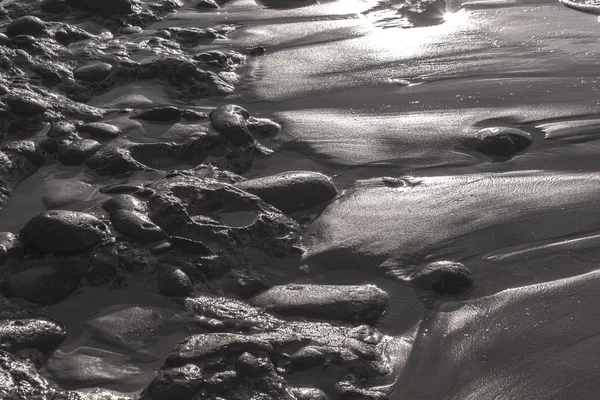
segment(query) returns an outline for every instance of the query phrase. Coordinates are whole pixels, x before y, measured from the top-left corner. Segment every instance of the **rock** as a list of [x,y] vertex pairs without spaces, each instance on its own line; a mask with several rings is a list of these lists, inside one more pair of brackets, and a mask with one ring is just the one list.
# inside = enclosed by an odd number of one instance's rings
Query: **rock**
[[121,129],[114,125],[106,123],[100,122],[92,122],[81,125],[78,129],[81,133],[82,132],[88,133],[95,137],[99,139],[112,139],[118,137],[121,133]]
[[167,358],[165,365],[175,367],[191,363],[195,363],[206,359],[221,356],[230,356],[245,352],[262,351],[272,354],[274,350],[268,342],[253,336],[227,333],[208,333],[190,336],[180,343]]
[[235,363],[235,367],[238,372],[243,376],[248,377],[255,377],[259,376],[261,371],[260,361],[250,353],[244,352],[236,359]]
[[462,264],[457,262],[443,261],[439,261],[428,264],[414,272],[408,279],[414,286],[424,290],[432,290],[439,294],[449,294],[453,295],[470,289],[473,283],[473,279],[469,270]]
[[236,371],[232,370],[228,370],[226,371],[216,372],[213,376],[206,380],[205,385],[209,391],[214,392],[221,394],[225,394],[230,393],[235,391],[235,387],[238,382],[238,376]]
[[30,349],[36,349],[42,352],[46,352],[53,349],[66,339],[67,335],[67,331],[62,325],[57,322],[45,317],[35,317],[33,318],[6,319],[0,320],[0,348],[12,353],[29,348]]
[[509,157],[527,148],[532,142],[532,138],[530,134],[519,129],[503,127],[482,128],[477,134],[475,141],[475,149],[484,154],[492,156]]
[[189,297],[194,291],[193,283],[189,276],[185,272],[178,268],[169,265],[165,265],[160,267],[158,274],[158,283],[159,293],[164,296],[181,297]]
[[23,245],[18,239],[16,235],[10,232],[0,232],[0,265],[4,264],[12,257],[18,257],[23,255]]
[[355,383],[347,381],[343,382],[339,382],[334,388],[335,398],[341,400],[389,400],[389,397],[384,393],[380,391],[371,389],[362,388],[358,387]]
[[39,64],[34,64],[29,67],[31,71],[35,73],[41,77],[47,82],[52,83],[58,83],[62,81],[62,77],[59,72],[57,68],[55,68],[52,64],[48,64],[38,63]]
[[40,34],[44,32],[45,28],[45,23],[40,19],[34,16],[24,16],[14,20],[7,26],[6,31],[9,36],[26,35],[31,35],[35,36]]
[[43,190],[43,199],[45,204],[48,209],[57,208],[65,205],[82,198],[93,190],[92,186],[79,180],[73,179],[50,179],[44,183]]
[[80,286],[81,280],[87,270],[87,265],[71,263],[49,265],[45,264],[35,265],[12,274],[5,278],[1,286],[2,292],[6,297],[20,297],[30,302],[42,305],[49,305],[57,303],[65,299]]
[[338,192],[331,180],[327,176],[320,173],[299,171],[293,171],[265,177],[258,178],[235,184],[236,187],[253,194],[286,213],[293,213],[312,208],[330,201],[336,197]]
[[86,163],[87,166],[96,173],[103,176],[116,176],[132,172],[138,170],[147,169],[144,165],[136,161],[128,150],[117,146],[106,146],[89,158]]
[[254,277],[240,277],[236,282],[236,291],[239,296],[243,299],[247,299],[259,292],[268,289],[269,285],[262,280],[258,278]]
[[175,121],[179,119],[182,115],[182,111],[178,108],[173,106],[159,106],[141,112],[136,115],[136,118],[149,121],[157,121],[162,122]]
[[38,215],[34,217],[22,227],[19,233],[19,238],[25,245],[42,254],[52,253],[58,255],[65,255],[81,253],[86,251],[103,240],[108,230],[107,226],[99,219],[87,213],[61,210],[53,210]]
[[67,6],[67,4],[66,0],[43,0],[40,6],[41,9],[46,12],[51,13],[61,13],[65,11]]
[[117,210],[123,210],[144,213],[146,212],[146,206],[144,202],[136,197],[128,194],[117,194],[109,199],[103,203],[102,208],[106,211],[110,213]]
[[263,47],[261,45],[250,50],[250,56],[256,57],[257,56],[261,56],[265,54],[266,53],[266,49]]
[[317,367],[323,364],[325,360],[325,353],[316,346],[306,346],[294,353],[290,357],[290,363],[293,369],[300,371]]
[[74,72],[74,77],[79,80],[87,82],[97,82],[101,81],[105,79],[109,76],[112,71],[112,65],[104,62],[96,62],[77,68]]
[[[0,45],[4,46],[8,44],[10,42],[10,38],[5,34],[4,33],[0,33]],[[4,94],[8,93],[8,91],[4,92],[4,93],[0,91],[0,95],[4,95]],[[7,88],[3,85],[1,85],[5,88]]]
[[235,145],[244,145],[252,142],[254,139],[252,135],[247,128],[246,121],[250,116],[247,110],[235,105],[225,105],[213,110],[209,115],[210,120],[214,128],[218,131],[229,141]]
[[142,243],[149,243],[164,240],[168,237],[158,226],[151,221],[143,214],[126,210],[116,210],[110,213],[110,219],[115,229],[125,236]]
[[141,27],[137,26],[125,26],[127,27],[122,27],[119,31],[124,34],[135,34],[140,33],[144,30]]
[[198,4],[197,3],[197,7],[200,7],[212,9],[217,9],[219,8],[219,4],[216,1],[212,0],[200,0]]
[[329,400],[329,397],[322,391],[318,389],[314,388],[291,388],[287,390],[298,400]]
[[34,164],[34,165],[39,166],[43,165],[46,161],[46,159],[34,142],[30,140],[18,140],[10,143],[4,146],[0,150],[7,152],[11,152],[22,156],[26,158]]
[[77,130],[74,124],[70,122],[66,121],[59,121],[54,123],[53,123],[49,131],[48,130],[47,136],[52,138],[63,137],[72,135],[76,134]]
[[6,104],[16,113],[25,116],[31,116],[43,113],[47,110],[47,104],[43,100],[37,99],[27,95],[18,95],[10,95],[3,99]]
[[209,256],[214,254],[212,250],[204,244],[202,242],[190,239],[184,238],[186,237],[170,236],[170,242],[174,245],[175,249],[188,254],[203,256]]
[[192,400],[201,388],[204,381],[201,369],[197,365],[189,364],[181,367],[163,370],[160,370],[153,380],[151,381],[146,390],[151,400],[170,400],[174,399],[181,400]]
[[129,14],[133,11],[132,6],[132,0],[67,0],[67,4],[72,7],[81,9],[86,11],[93,12],[105,15],[120,14]]
[[388,297],[386,292],[373,285],[310,285],[291,284],[289,285],[275,286],[251,299],[250,304],[286,316],[293,316],[354,322],[375,323],[383,313],[387,305]]
[[74,166],[82,164],[99,150],[102,146],[99,142],[89,139],[80,139],[60,149],[58,159],[62,164],[69,166]]

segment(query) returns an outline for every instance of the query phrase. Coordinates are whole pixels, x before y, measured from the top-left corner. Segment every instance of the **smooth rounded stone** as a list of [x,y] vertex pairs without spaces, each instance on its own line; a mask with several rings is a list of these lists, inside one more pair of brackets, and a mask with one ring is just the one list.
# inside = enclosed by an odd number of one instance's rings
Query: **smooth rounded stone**
[[205,385],[207,389],[211,392],[215,392],[221,394],[231,393],[238,382],[239,378],[237,372],[233,370],[227,370],[223,371],[217,372],[205,381]]
[[164,122],[173,121],[177,120],[182,116],[182,112],[179,108],[172,106],[160,106],[158,107],[154,107],[150,109],[142,111],[136,115],[136,118],[149,121]]
[[42,254],[52,253],[56,255],[66,255],[82,253],[99,243],[105,238],[109,228],[100,220],[94,216],[86,213],[62,210],[51,210],[35,216],[22,227],[19,233],[19,238],[25,245]]
[[414,272],[408,279],[412,285],[424,290],[432,290],[437,293],[442,294],[450,294],[452,295],[469,290],[473,284],[473,279],[469,270],[462,263],[447,261],[439,261],[428,264]]
[[138,212],[142,213],[146,212],[146,203],[134,196],[127,194],[117,194],[106,201],[102,204],[102,208],[106,211],[110,213],[117,210],[122,210]]
[[77,130],[76,126],[72,123],[67,121],[59,121],[54,123],[53,123],[50,129],[47,134],[47,136],[52,138],[63,137],[72,135],[76,134]]
[[329,397],[322,390],[314,388],[291,388],[287,390],[298,400],[329,400]]
[[34,165],[39,166],[43,165],[47,160],[33,141],[29,140],[22,140],[18,141],[14,141],[8,144],[3,146],[0,150],[5,152],[9,152],[20,155],[26,158],[34,164]]
[[66,339],[67,333],[65,327],[57,322],[45,317],[34,317],[32,318],[6,319],[0,321],[0,348],[9,352],[14,352],[29,348],[30,349],[36,349],[42,352],[46,352],[53,349]]
[[66,0],[43,0],[41,4],[40,3],[40,8],[44,11],[50,13],[61,13],[65,11],[67,6],[67,4]]
[[182,270],[173,266],[167,265],[159,267],[158,274],[158,285],[159,293],[164,296],[179,297],[189,297],[194,291],[193,283],[190,277]]
[[[4,33],[0,33],[0,45],[6,45],[10,42],[10,38],[5,34]],[[0,91],[0,95],[4,95],[4,94],[8,93],[8,91],[4,92]],[[1,86],[5,87],[4,85]]]
[[146,392],[151,400],[192,400],[201,388],[204,382],[201,368],[193,364],[189,364],[178,368],[164,369],[159,371],[155,377],[146,388]]
[[65,263],[50,265],[46,264],[36,265],[14,273],[5,278],[1,285],[2,293],[7,297],[18,297],[40,305],[49,305],[58,303],[69,297],[69,295],[79,287],[87,269],[87,265],[83,265],[74,263]]
[[266,49],[262,46],[258,46],[250,50],[249,55],[255,57],[264,55],[266,53]]
[[269,289],[269,285],[261,279],[254,277],[240,277],[236,282],[236,291],[239,296],[243,299],[247,299],[262,291]]
[[67,0],[67,4],[72,7],[81,9],[86,11],[98,13],[105,15],[120,14],[128,14],[132,12],[132,0]]
[[260,375],[261,371],[260,361],[254,356],[248,352],[243,352],[235,361],[235,367],[238,372],[243,376],[252,377],[256,377]]
[[252,135],[247,128],[246,123],[247,120],[250,116],[247,110],[236,105],[225,105],[213,110],[209,115],[210,120],[214,128],[218,131],[228,140],[235,145],[244,145],[252,142],[254,139]]
[[77,68],[74,72],[74,77],[79,80],[87,82],[97,82],[101,81],[105,79],[109,76],[112,71],[113,67],[111,64],[103,62],[96,62]]
[[161,241],[167,238],[166,233],[149,219],[146,215],[136,212],[125,210],[116,210],[110,213],[110,220],[115,229],[128,238],[144,243],[149,243]]
[[208,333],[190,336],[183,340],[173,351],[166,360],[165,365],[174,367],[196,362],[219,356],[227,356],[236,355],[245,352],[261,351],[273,354],[274,349],[268,342],[250,335],[241,335],[229,333]]
[[[3,84],[0,84],[0,96],[2,96],[7,94],[11,91],[10,90],[6,85]],[[2,40],[2,35],[4,34],[0,34],[0,45],[3,45]]]
[[317,367],[321,365],[325,362],[325,353],[316,346],[306,346],[297,351],[290,356],[290,363],[293,369],[298,371],[305,370]]
[[336,197],[338,193],[336,188],[330,178],[318,172],[292,171],[265,177],[258,178],[235,184],[238,188],[253,194],[279,209],[285,213],[293,213],[312,208],[330,201]]
[[79,126],[78,131],[88,133],[95,137],[99,139],[112,139],[118,137],[121,133],[121,129],[114,125],[106,123],[100,122],[91,122]]
[[63,165],[70,166],[74,166],[82,164],[99,150],[102,146],[99,142],[89,139],[79,139],[61,148],[59,152],[58,159]]
[[355,322],[361,322],[372,324],[376,322],[385,310],[388,300],[388,294],[374,285],[324,285],[302,284],[288,284],[290,285],[275,286],[251,299],[250,304],[286,316],[317,318]]
[[143,374],[143,370],[136,366],[130,365],[130,359],[122,354],[96,348],[86,347],[79,347],[70,352],[65,352],[58,350],[50,357],[45,366],[47,370],[56,382],[61,383],[71,383],[79,385],[93,386],[106,384],[128,382],[134,381]]
[[53,83],[58,83],[62,81],[62,78],[57,68],[51,64],[37,63],[39,64],[34,64],[29,67],[31,71],[35,73],[41,77],[46,81]]
[[6,29],[6,33],[10,36],[25,35],[38,35],[44,32],[45,28],[45,24],[40,18],[33,16],[28,15],[18,18],[14,20],[8,25]]
[[43,100],[37,99],[27,95],[18,95],[10,95],[3,99],[6,104],[16,113],[25,116],[31,116],[39,114],[46,112],[48,106]]
[[511,156],[527,148],[532,142],[532,138],[530,134],[519,129],[506,127],[483,128],[477,133],[475,145],[475,149],[484,154],[492,156],[507,157]]
[[218,3],[216,1],[212,0],[200,0],[197,5],[197,7],[207,8],[212,9],[216,9],[220,8]]
[[43,189],[43,200],[47,208],[51,209],[60,207],[85,197],[93,188],[92,186],[79,180],[69,179],[64,180],[56,179],[51,179],[44,184]]

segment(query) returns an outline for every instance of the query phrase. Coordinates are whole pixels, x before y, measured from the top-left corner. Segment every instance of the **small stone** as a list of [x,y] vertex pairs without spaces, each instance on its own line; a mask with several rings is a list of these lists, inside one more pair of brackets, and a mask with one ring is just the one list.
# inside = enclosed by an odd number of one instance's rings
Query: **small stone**
[[246,123],[247,120],[250,116],[247,110],[235,105],[225,105],[213,110],[209,115],[210,120],[214,128],[218,131],[228,140],[235,145],[245,145],[252,142],[254,139],[252,135],[247,128]]
[[12,353],[29,348],[30,349],[36,349],[42,352],[46,352],[53,349],[66,339],[67,335],[67,331],[62,325],[57,322],[45,317],[35,317],[33,318],[8,319],[0,320],[0,348]]
[[235,362],[235,366],[237,370],[242,376],[255,377],[259,376],[261,371],[260,361],[250,353],[245,352],[237,358]]
[[115,229],[125,236],[142,243],[150,243],[164,240],[168,237],[164,232],[145,215],[140,213],[121,209],[122,210],[115,210],[110,213],[110,219]]
[[79,165],[83,163],[99,150],[102,146],[99,142],[89,139],[80,139],[62,148],[59,153],[58,159],[63,165],[72,166]]
[[234,186],[260,197],[263,200],[279,209],[285,213],[293,213],[309,209],[328,202],[335,198],[338,193],[335,186],[329,177],[320,173],[304,171],[291,171],[238,183]]
[[263,55],[266,53],[266,49],[263,47],[261,45],[250,50],[249,55],[254,57]]
[[234,388],[238,381],[238,376],[236,371],[230,370],[228,371],[216,372],[213,376],[206,380],[205,384],[208,390],[214,392],[224,394],[232,392]]
[[43,78],[46,82],[51,83],[58,83],[62,81],[62,78],[56,67],[51,64],[44,64],[40,63],[38,64],[34,64],[29,67],[31,71]]
[[215,254],[211,249],[201,242],[183,237],[171,236],[170,240],[176,250],[189,254],[203,256],[209,256]]
[[293,369],[300,371],[309,369],[317,367],[321,365],[325,362],[325,353],[315,346],[307,346],[302,348],[290,356],[290,363]]
[[46,159],[43,155],[40,150],[33,141],[29,140],[21,140],[17,141],[14,141],[0,148],[1,151],[17,154],[24,157],[33,163],[34,165],[39,166],[43,165],[46,161]]
[[61,13],[65,11],[67,6],[66,0],[43,0],[40,6],[41,9],[46,12],[51,13]]
[[144,202],[136,197],[128,194],[117,194],[109,199],[103,203],[102,208],[106,211],[110,213],[117,210],[124,210],[145,213],[146,211],[146,206]]
[[53,210],[38,215],[34,217],[22,227],[19,233],[19,238],[25,245],[42,254],[52,253],[58,255],[65,255],[81,253],[86,251],[103,240],[108,230],[107,226],[99,219],[87,213],[61,210]]
[[473,279],[469,270],[462,263],[447,261],[439,261],[428,264],[419,269],[410,276],[409,281],[416,287],[426,290],[432,290],[439,294],[447,294],[454,295],[469,290],[473,284]]
[[204,381],[201,369],[197,365],[189,364],[178,368],[166,369],[160,370],[153,380],[149,384],[146,391],[152,400],[190,400],[194,398],[201,388]]
[[40,19],[34,16],[24,16],[14,20],[7,26],[6,31],[9,36],[26,35],[31,35],[36,36],[44,32],[45,28],[45,23]]
[[193,282],[187,274],[180,269],[169,265],[165,265],[160,267],[158,274],[158,286],[160,295],[175,297],[189,297],[194,291]]
[[289,390],[296,400],[329,400],[329,398],[324,392],[319,389],[313,388],[290,388]]
[[213,9],[217,9],[219,8],[219,4],[214,0],[200,0],[198,4],[197,3],[197,7]]
[[32,97],[27,95],[15,95],[17,94],[8,96],[4,99],[5,103],[16,113],[25,116],[31,116],[43,113],[47,110],[47,104],[43,101]]
[[504,127],[483,128],[477,133],[475,145],[475,149],[484,154],[492,156],[505,157],[509,157],[527,148],[532,142],[532,138],[530,134],[519,129]]
[[75,290],[80,286],[82,278],[87,270],[87,266],[85,265],[70,263],[54,265],[47,265],[43,264],[34,266],[12,274],[3,281],[1,289],[3,294],[7,297],[20,297],[30,302],[42,305],[49,305],[57,303],[67,298]]
[[98,82],[103,80],[107,78],[110,74],[112,72],[113,66],[110,64],[102,62],[97,62],[80,67],[74,71],[74,77],[79,80],[87,82]]
[[100,122],[92,122],[81,125],[78,129],[81,132],[89,133],[96,138],[101,139],[112,139],[118,137],[121,133],[121,129],[114,125],[106,123]]
[[72,135],[76,134],[76,129],[75,125],[67,121],[59,121],[54,123],[48,132],[47,136],[52,138],[63,137]]
[[4,46],[8,44],[10,40],[10,39],[6,34],[2,33],[0,33],[0,45]]
[[258,278],[254,277],[240,277],[236,282],[236,291],[239,296],[243,299],[248,299],[256,294],[261,291],[267,290],[270,286],[262,280]]

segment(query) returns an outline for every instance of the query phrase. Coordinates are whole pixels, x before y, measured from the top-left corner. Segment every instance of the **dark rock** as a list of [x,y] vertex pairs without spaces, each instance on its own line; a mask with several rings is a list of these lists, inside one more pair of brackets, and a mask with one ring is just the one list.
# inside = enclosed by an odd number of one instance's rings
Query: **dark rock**
[[110,185],[100,188],[100,193],[109,194],[121,194],[134,193],[143,190],[142,186],[131,184],[118,184],[114,185]]
[[7,297],[20,297],[30,302],[42,305],[48,305],[57,303],[65,299],[75,290],[80,286],[82,278],[87,270],[87,266],[73,263],[66,263],[51,265],[45,264],[35,265],[12,274],[5,279],[2,284],[2,293]]
[[245,352],[262,351],[272,354],[274,350],[268,342],[253,336],[227,333],[209,333],[190,336],[180,343],[173,351],[166,360],[165,365],[174,367],[196,362],[219,356],[230,356]]
[[63,137],[72,135],[76,134],[77,129],[76,129],[75,125],[67,121],[59,121],[54,123],[48,132],[47,136],[52,138]]
[[287,316],[296,316],[355,322],[362,322],[372,324],[376,322],[386,309],[388,298],[387,293],[373,285],[362,285],[358,286],[344,285],[309,285],[291,284],[289,285],[275,286],[253,298],[250,303],[255,306]]
[[[10,38],[6,35],[4,33],[0,33],[0,45],[4,46],[8,44],[10,42]],[[7,93],[1,93],[2,95]]]
[[371,389],[362,388],[358,387],[355,383],[347,381],[341,382],[335,385],[334,390],[337,399],[342,400],[389,400],[389,397],[384,393],[380,391]]
[[519,129],[504,127],[494,127],[492,128],[486,128],[482,129],[477,133],[475,145],[475,149],[484,154],[492,156],[509,157],[527,148],[532,142],[532,138],[530,134]]
[[314,368],[319,366],[323,364],[325,360],[325,353],[316,346],[307,346],[302,348],[290,356],[290,363],[293,369],[298,371]]
[[23,48],[27,48],[34,45],[37,41],[37,40],[34,36],[28,35],[16,35],[18,36],[14,36],[13,41],[18,47]]
[[327,176],[320,173],[299,171],[292,171],[246,181],[235,184],[235,186],[259,197],[268,203],[286,213],[293,213],[312,208],[330,201],[337,196],[337,190],[333,183]]
[[213,110],[209,115],[210,120],[214,128],[218,131],[229,141],[235,145],[244,145],[252,142],[254,139],[252,135],[247,128],[246,121],[250,116],[247,110],[235,105],[225,105]]
[[112,65],[107,63],[101,62],[96,62],[77,68],[74,72],[74,77],[79,80],[87,82],[98,82],[103,80],[107,78],[110,74],[112,70]]
[[52,138],[47,137],[42,139],[38,142],[38,145],[42,150],[48,154],[53,155],[59,152],[59,147],[57,141]]
[[144,30],[141,27],[137,26],[125,26],[127,27],[122,27],[119,31],[120,33],[127,34],[135,34],[140,33]]
[[469,290],[473,283],[473,279],[469,270],[461,263],[446,261],[440,261],[431,263],[419,269],[410,276],[409,280],[414,286],[424,290],[432,290],[439,294],[450,294],[452,295]]
[[112,281],[117,276],[118,272],[117,266],[112,264],[107,263],[97,262],[90,268],[85,277],[87,283],[92,286],[100,286]]
[[58,83],[62,81],[62,77],[56,68],[51,64],[44,64],[40,63],[38,64],[34,64],[29,67],[31,71],[42,77],[45,81],[53,83]]
[[86,163],[88,167],[99,175],[108,176],[117,176],[139,170],[147,169],[148,168],[134,159],[128,149],[116,146],[106,146],[89,158]]
[[132,6],[132,0],[67,0],[67,4],[72,7],[81,9],[87,11],[97,13],[104,15],[123,14],[129,14],[133,11]]
[[34,16],[24,16],[14,20],[7,26],[6,31],[9,36],[26,35],[31,35],[35,36],[40,34],[44,32],[45,28],[45,23],[40,19]]
[[198,4],[197,3],[197,7],[200,7],[212,9],[217,9],[219,8],[219,4],[214,0],[200,0]]
[[161,229],[143,214],[126,210],[116,210],[110,213],[110,219],[115,229],[125,236],[142,243],[150,243],[164,240],[168,237]]
[[181,297],[189,297],[194,291],[193,282],[187,274],[180,269],[169,265],[164,265],[159,268],[158,275],[158,283],[159,293],[164,296]]
[[27,95],[10,95],[3,99],[3,100],[15,113],[26,116],[32,116],[38,114],[44,113],[47,109],[47,104],[43,100],[37,99]]
[[322,391],[318,389],[314,388],[288,388],[289,392],[293,395],[296,400],[329,400],[329,397]]
[[144,213],[146,210],[146,206],[144,202],[136,197],[131,195],[125,194],[119,194],[112,197],[103,203],[102,208],[106,211],[110,213],[117,210],[124,210],[137,212]]
[[265,54],[266,53],[266,49],[264,47],[260,46],[257,47],[252,49],[251,49],[249,54],[252,56],[256,57],[257,56],[261,56]]
[[12,353],[29,348],[30,349],[36,349],[42,352],[46,352],[53,349],[66,339],[67,335],[66,329],[59,323],[48,318],[42,317],[36,317],[34,318],[6,319],[0,320],[0,348]]
[[235,369],[239,372],[241,376],[256,377],[260,375],[261,371],[260,361],[250,353],[244,352],[236,359],[235,364]]
[[99,139],[112,139],[118,137],[121,133],[121,129],[114,125],[106,123],[98,122],[92,122],[81,125],[78,129],[81,133],[82,132],[88,133],[95,137]]
[[262,280],[258,278],[254,277],[240,277],[236,282],[236,291],[239,296],[243,299],[247,299],[253,296],[259,292],[268,289],[269,285]]
[[197,365],[189,364],[181,367],[163,370],[159,371],[158,373],[148,386],[146,391],[151,400],[192,400],[201,388],[204,381],[201,369]]
[[40,150],[33,141],[29,140],[21,140],[12,142],[4,146],[0,150],[7,152],[11,152],[22,156],[26,158],[34,164],[34,165],[39,166],[43,165],[46,161],[46,159],[43,155]]
[[60,149],[58,159],[63,164],[69,166],[75,166],[83,163],[93,155],[102,147],[100,143],[94,140],[88,139],[81,139],[69,144]]
[[100,242],[105,238],[108,228],[101,220],[87,213],[61,210],[53,210],[35,216],[21,228],[19,235],[20,240],[27,246],[42,254],[51,253],[58,255],[64,255],[75,254],[84,252]]
[[182,116],[182,112],[179,108],[172,106],[159,106],[141,112],[136,115],[137,118],[144,120],[165,122],[178,120]]
[[65,11],[67,6],[66,0],[43,0],[40,6],[41,9],[46,12],[51,13],[61,13]]
[[19,257],[23,255],[24,251],[24,247],[22,243],[18,239],[16,235],[10,232],[0,232],[0,265],[5,264],[10,258],[15,257]]
[[170,241],[176,249],[185,253],[190,254],[202,256],[209,256],[214,254],[212,250],[204,244],[202,242],[190,239],[184,238],[186,237],[171,236]]
[[224,394],[233,392],[238,381],[238,376],[236,371],[232,370],[216,372],[213,376],[206,380],[205,384],[208,390],[215,393]]

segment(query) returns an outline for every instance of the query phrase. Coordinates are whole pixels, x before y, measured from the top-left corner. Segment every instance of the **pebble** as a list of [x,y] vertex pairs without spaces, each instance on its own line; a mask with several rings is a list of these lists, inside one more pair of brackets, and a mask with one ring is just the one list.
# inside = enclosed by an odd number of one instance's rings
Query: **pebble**
[[58,159],[63,165],[72,166],[80,165],[98,151],[102,146],[99,142],[89,139],[80,139],[69,144],[60,149]]
[[8,25],[6,29],[6,33],[10,36],[25,35],[31,35],[36,36],[44,32],[46,26],[44,22],[40,18],[33,16],[24,16],[14,20]]

